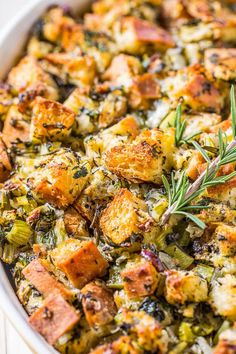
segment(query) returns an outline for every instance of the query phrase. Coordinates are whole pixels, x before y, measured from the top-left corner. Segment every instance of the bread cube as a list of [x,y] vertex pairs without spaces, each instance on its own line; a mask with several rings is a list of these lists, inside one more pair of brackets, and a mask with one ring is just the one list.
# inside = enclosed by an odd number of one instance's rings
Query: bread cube
[[84,56],[80,55],[73,55],[69,53],[49,53],[44,59],[42,63],[43,67],[50,73],[59,77],[66,83],[68,82],[75,85],[80,86],[87,86],[92,84],[96,75],[96,64],[93,58],[89,56],[85,55]]
[[165,297],[168,303],[175,305],[182,305],[188,302],[199,302],[206,301],[208,297],[208,290],[207,281],[196,274],[192,271],[184,271],[170,270],[166,272],[166,276],[167,274],[165,285]]
[[28,184],[38,196],[43,198],[43,199],[59,208],[65,208],[72,204],[80,194],[87,182],[90,171],[90,165],[87,160],[83,160],[79,154],[66,149],[62,149],[57,152],[42,159],[41,163],[37,166],[34,172],[29,175]]
[[93,282],[88,284],[83,288],[81,289],[83,310],[85,314],[86,319],[91,327],[96,327],[105,325],[111,322],[116,314],[117,310],[116,306],[114,301],[112,292],[104,284],[100,284],[97,282]]
[[46,297],[52,294],[56,295],[60,294],[66,299],[72,299],[72,294],[70,290],[66,288],[63,284],[58,281],[52,276],[47,268],[47,264],[45,260],[35,259],[28,264],[23,270],[22,273],[29,282],[45,297]]
[[199,64],[196,64],[183,69],[178,71],[175,77],[168,78],[166,84],[166,88],[168,96],[172,99],[175,98],[177,102],[181,96],[183,99],[183,105],[188,106],[197,111],[214,112],[219,113],[223,107],[224,101],[224,96],[219,91],[213,83],[206,77],[206,73],[204,67]]
[[219,249],[221,255],[227,257],[234,256],[236,247],[236,227],[222,223],[216,228],[215,233],[216,242],[217,242]]
[[30,130],[31,140],[37,139],[35,140],[46,141],[48,140],[53,141],[61,141],[70,135],[71,130],[75,119],[75,113],[71,110],[63,105],[57,102],[49,100],[39,97],[37,97],[34,103],[33,112],[33,116],[31,122],[31,126]]
[[19,111],[19,109],[17,105],[12,105],[7,114],[5,119],[3,129],[2,131],[3,135],[5,144],[6,143],[7,147],[11,146],[13,142],[20,141],[29,141],[30,135],[30,121],[29,117]]
[[234,80],[236,77],[236,49],[234,48],[210,48],[212,49],[207,49],[205,52],[205,65],[206,69],[210,71],[215,78],[224,80],[228,81],[230,80]]
[[162,28],[150,22],[134,17],[124,17],[119,20],[115,22],[113,29],[116,42],[120,51],[126,52],[130,54],[143,54],[147,49],[147,45],[152,46],[154,50],[163,51],[175,46],[174,40],[171,37],[169,33]]
[[89,232],[88,232],[86,220],[80,215],[76,209],[72,206],[65,210],[64,217],[64,221],[66,232],[70,235],[76,238],[81,237],[87,237],[89,236]]
[[64,334],[72,329],[78,322],[80,318],[80,314],[72,306],[68,304],[62,296],[58,294],[51,294],[45,299],[42,307],[37,310],[30,316],[29,321],[30,325],[46,339],[50,345],[54,345],[59,338]]
[[144,201],[134,196],[129,190],[125,189],[120,189],[112,201],[102,213],[100,220],[100,226],[105,236],[109,238],[112,242],[116,244],[120,244],[128,240],[130,237],[150,231],[154,221],[149,215],[147,206]]
[[6,181],[6,180],[10,175],[12,168],[11,162],[7,152],[7,149],[1,133],[0,136],[0,183],[2,183]]
[[160,279],[160,277],[154,266],[150,262],[146,261],[142,261],[132,264],[128,265],[126,269],[122,271],[121,275],[124,283],[124,289],[127,294],[129,298],[137,298],[145,296],[149,296],[153,294],[157,287]]
[[150,101],[156,99],[160,97],[160,87],[156,78],[154,74],[149,73],[145,73],[145,74],[135,77],[133,80],[132,87],[131,85],[129,96],[129,103],[132,108],[137,109],[146,109],[150,106]]
[[130,336],[120,336],[119,338],[111,343],[106,344],[99,346],[90,352],[90,354],[100,354],[109,353],[109,352],[113,354],[127,353],[132,354],[138,354],[136,346],[133,342]]
[[57,100],[58,94],[55,83],[48,73],[45,72],[33,56],[26,56],[11,70],[8,76],[8,83],[14,87],[14,89],[21,93],[27,90],[34,90],[38,91],[41,96],[41,94],[48,99]]
[[227,274],[223,278],[219,278],[214,283],[210,295],[210,301],[211,305],[216,312],[220,315],[228,318],[234,322],[236,319],[236,279],[235,275]]
[[108,169],[109,170],[117,175],[117,176],[125,178],[134,183],[145,182],[151,182],[159,184],[162,183],[162,174],[170,169],[173,163],[173,153],[175,149],[174,144],[174,130],[170,129],[164,132],[155,128],[151,130],[146,130],[136,137],[136,138],[132,143],[128,143],[111,148],[106,154],[105,162]]
[[55,249],[51,253],[52,258],[54,262],[55,266],[65,273],[68,278],[74,286],[80,289],[93,279],[104,276],[106,272],[108,265],[107,261],[103,257],[96,246],[92,241],[84,241],[82,242],[78,240],[70,238],[62,243]]

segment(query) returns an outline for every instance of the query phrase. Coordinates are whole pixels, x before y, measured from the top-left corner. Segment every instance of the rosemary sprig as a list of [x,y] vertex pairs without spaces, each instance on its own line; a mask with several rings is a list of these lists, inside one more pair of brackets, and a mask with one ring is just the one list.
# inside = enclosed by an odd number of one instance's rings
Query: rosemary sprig
[[197,205],[191,205],[191,202],[202,194],[207,188],[224,183],[236,176],[236,171],[235,171],[228,175],[224,176],[217,176],[217,172],[219,171],[220,167],[226,164],[231,163],[236,161],[236,135],[233,129],[236,129],[236,106],[233,85],[231,91],[231,110],[232,128],[234,140],[229,144],[227,138],[220,129],[218,133],[219,145],[219,155],[211,162],[209,157],[204,149],[196,142],[192,142],[195,147],[202,155],[208,164],[206,169],[197,179],[194,183],[190,184],[185,172],[182,172],[177,182],[175,181],[174,174],[171,175],[171,185],[165,176],[162,177],[164,186],[168,195],[169,205],[161,220],[161,225],[165,224],[173,214],[186,216],[201,228],[203,229],[207,226],[196,216],[190,212],[199,209],[203,209],[207,206]]
[[178,147],[183,144],[189,143],[191,141],[192,144],[192,139],[202,133],[200,132],[202,131],[198,131],[188,136],[184,137],[184,135],[187,125],[187,121],[181,119],[182,113],[182,107],[180,102],[177,106],[176,111],[174,124],[175,130],[175,146]]

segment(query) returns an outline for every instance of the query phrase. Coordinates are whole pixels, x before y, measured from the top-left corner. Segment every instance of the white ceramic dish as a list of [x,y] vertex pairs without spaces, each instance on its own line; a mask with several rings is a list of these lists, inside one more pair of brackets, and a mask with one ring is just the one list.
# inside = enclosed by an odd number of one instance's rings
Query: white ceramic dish
[[[34,0],[34,2],[23,8],[21,12],[10,22],[0,34],[0,79],[4,78],[11,67],[13,65],[25,42],[29,31],[33,24],[50,5],[61,4],[66,4],[79,11],[84,11],[91,1],[87,0]],[[22,306],[16,296],[10,282],[10,279],[2,263],[0,261],[0,306],[13,325],[21,335],[34,353],[41,354],[57,353],[53,348],[46,343],[46,341],[29,326],[27,320],[27,316]]]

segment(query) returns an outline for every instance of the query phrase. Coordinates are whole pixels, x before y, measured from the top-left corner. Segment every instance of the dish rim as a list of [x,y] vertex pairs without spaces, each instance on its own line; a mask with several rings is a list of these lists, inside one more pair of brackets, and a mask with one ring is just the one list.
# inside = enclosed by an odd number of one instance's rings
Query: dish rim
[[[88,6],[91,1],[89,0],[33,0],[33,1],[25,5],[9,22],[0,33],[0,79],[2,80],[13,65],[20,53],[26,41],[29,32],[32,25],[49,6],[54,5],[61,5],[66,4],[82,12]],[[31,328],[27,320],[28,316],[22,305],[16,295],[2,261],[0,259],[0,306],[2,310],[33,353],[38,354],[57,354],[58,352],[44,340],[44,338]],[[16,32],[17,28],[20,30]]]

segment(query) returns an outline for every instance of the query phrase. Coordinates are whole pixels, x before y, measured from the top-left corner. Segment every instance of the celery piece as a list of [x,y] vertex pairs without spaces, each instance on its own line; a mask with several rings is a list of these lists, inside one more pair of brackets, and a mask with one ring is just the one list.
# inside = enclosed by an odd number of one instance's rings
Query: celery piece
[[194,341],[195,337],[192,331],[191,327],[192,327],[191,323],[186,322],[182,322],[180,325],[179,330],[179,337],[181,341],[185,342],[190,343]]
[[214,268],[210,266],[203,264],[198,264],[196,268],[193,270],[196,272],[203,278],[207,280],[209,283],[211,279],[214,272]]
[[11,230],[7,233],[6,238],[10,244],[11,244],[17,247],[22,246],[27,244],[32,234],[32,230],[30,226],[24,221],[19,220],[15,220],[13,226]]
[[185,269],[186,269],[193,263],[194,259],[186,253],[180,248],[175,244],[170,244],[172,245],[167,246],[164,251],[169,255],[176,261],[177,261],[180,268]]
[[15,258],[16,247],[15,246],[11,244],[5,243],[4,248],[3,246],[3,250],[2,257],[1,257],[3,262],[9,264],[13,263],[13,262]]

